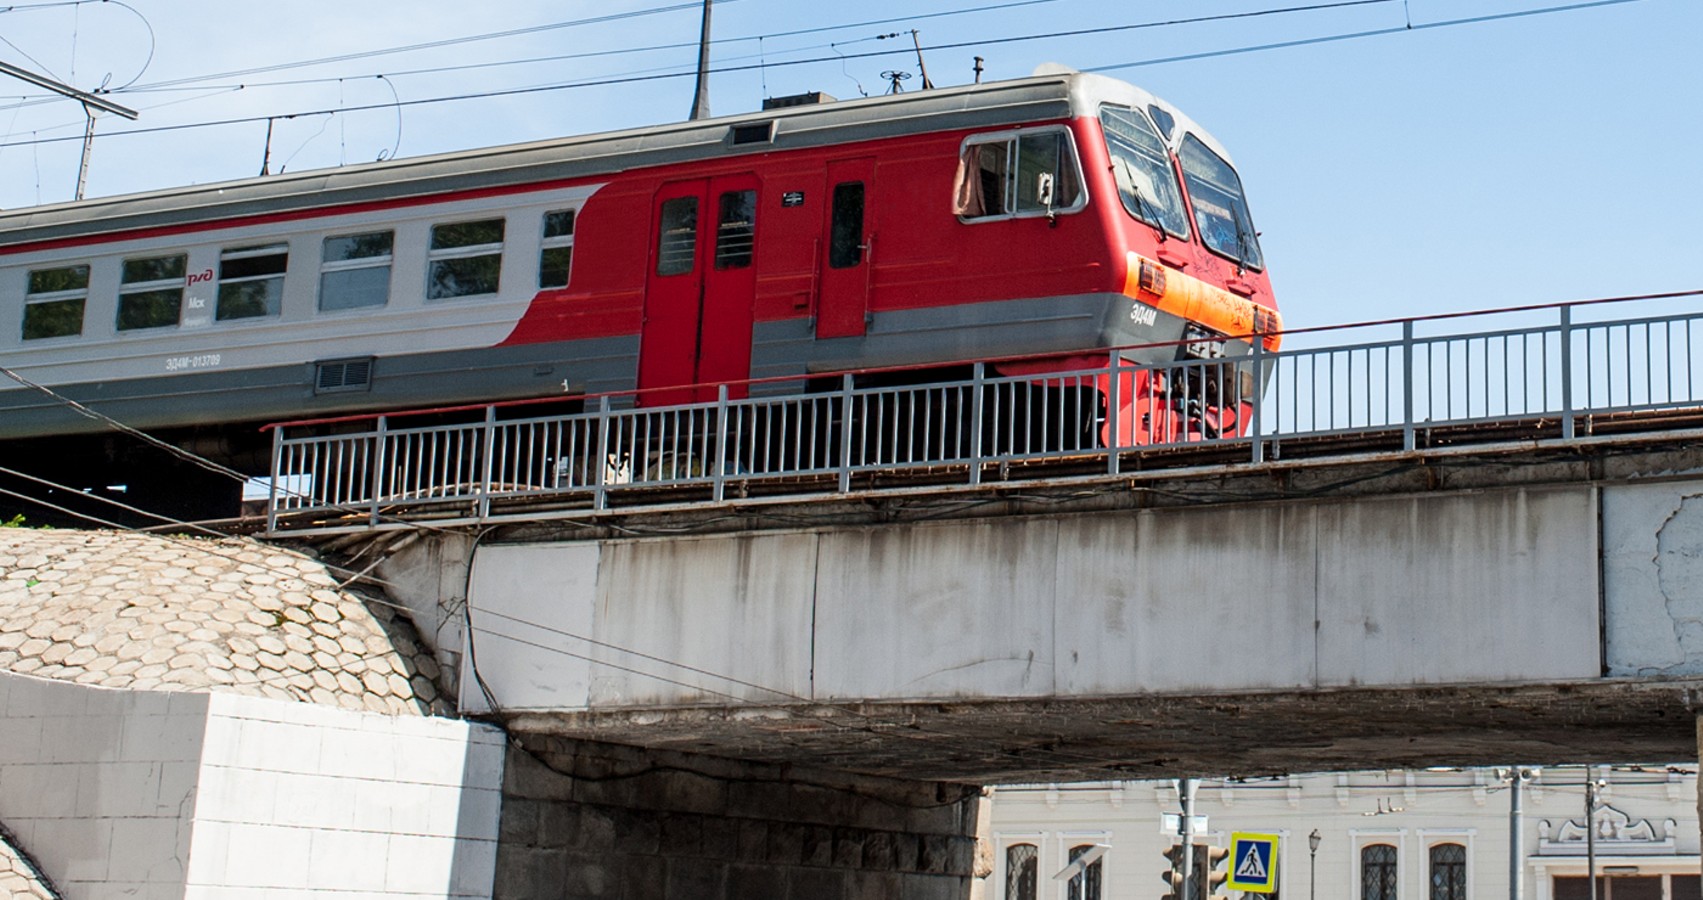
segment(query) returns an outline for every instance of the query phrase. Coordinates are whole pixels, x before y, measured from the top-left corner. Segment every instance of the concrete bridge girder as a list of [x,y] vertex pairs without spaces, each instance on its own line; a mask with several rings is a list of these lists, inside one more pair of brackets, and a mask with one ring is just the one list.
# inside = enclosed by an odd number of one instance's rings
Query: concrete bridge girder
[[1681,478],[1644,483],[1572,477],[1539,484],[1512,467],[1508,478],[1462,490],[914,522],[745,531],[659,539],[617,538],[482,544],[475,553],[469,604],[480,678],[512,726],[554,734],[781,762],[807,760],[875,774],[976,782],[1372,767],[1405,764],[1665,758],[1691,755],[1690,694],[1703,680],[1703,558],[1689,550],[1703,531],[1703,482]]

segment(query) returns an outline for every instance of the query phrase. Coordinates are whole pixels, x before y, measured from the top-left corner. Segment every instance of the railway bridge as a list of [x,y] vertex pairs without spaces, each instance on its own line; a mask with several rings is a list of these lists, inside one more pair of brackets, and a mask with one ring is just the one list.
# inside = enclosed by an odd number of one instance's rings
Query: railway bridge
[[[1378,334],[1254,357],[1261,386],[1246,429],[1191,429],[1166,442],[1126,446],[1114,421],[1088,447],[1029,406],[1022,421],[988,427],[1008,407],[986,401],[1013,383],[976,372],[963,383],[786,394],[651,410],[605,401],[580,414],[530,419],[490,407],[461,423],[279,430],[271,499],[271,530],[359,551],[440,636],[440,649],[460,674],[461,708],[497,717],[527,752],[511,758],[503,864],[521,884],[559,872],[580,838],[550,824],[565,808],[638,840],[732,841],[703,883],[778,877],[767,863],[783,821],[806,820],[821,829],[810,849],[840,878],[825,893],[958,891],[972,868],[973,785],[1410,766],[1680,759],[1697,754],[1696,702],[1703,680],[1703,317],[1689,310],[1609,317],[1596,309],[1564,308],[1508,313],[1499,323],[1397,321]],[[1079,377],[1115,389],[1131,368],[1115,359]],[[912,856],[895,861],[890,834],[924,834]],[[1177,366],[1230,366],[1205,354]],[[1167,373],[1175,384],[1229,382]]]

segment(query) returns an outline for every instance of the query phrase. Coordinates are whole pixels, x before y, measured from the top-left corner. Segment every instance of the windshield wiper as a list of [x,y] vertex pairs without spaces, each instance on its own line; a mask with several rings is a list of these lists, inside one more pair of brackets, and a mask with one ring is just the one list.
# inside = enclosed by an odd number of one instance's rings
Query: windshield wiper
[[1231,216],[1236,228],[1238,264],[1239,269],[1243,268],[1252,264],[1251,258],[1252,254],[1250,237],[1237,208],[1233,204],[1230,210]]
[[1169,237],[1168,233],[1156,211],[1147,201],[1141,191],[1126,160],[1121,157],[1114,157],[1123,170],[1126,179],[1130,186],[1131,193],[1139,207],[1145,215],[1145,220],[1158,231],[1160,243],[1164,243]]

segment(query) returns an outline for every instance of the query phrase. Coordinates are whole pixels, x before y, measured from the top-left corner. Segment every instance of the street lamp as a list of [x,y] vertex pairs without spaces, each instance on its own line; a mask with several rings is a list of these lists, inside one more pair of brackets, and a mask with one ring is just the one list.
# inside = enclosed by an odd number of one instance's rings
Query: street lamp
[[1310,854],[1310,874],[1309,878],[1310,900],[1316,900],[1316,857],[1322,838],[1319,831],[1315,827],[1308,837],[1308,843]]

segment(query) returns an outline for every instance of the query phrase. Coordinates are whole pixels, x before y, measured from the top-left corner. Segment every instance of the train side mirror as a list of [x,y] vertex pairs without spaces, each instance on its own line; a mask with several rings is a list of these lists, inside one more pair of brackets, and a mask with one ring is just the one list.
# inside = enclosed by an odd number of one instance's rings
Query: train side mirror
[[1053,209],[1055,179],[1053,173],[1039,173],[1036,179],[1036,202],[1043,207],[1050,224],[1056,225],[1056,215]]

